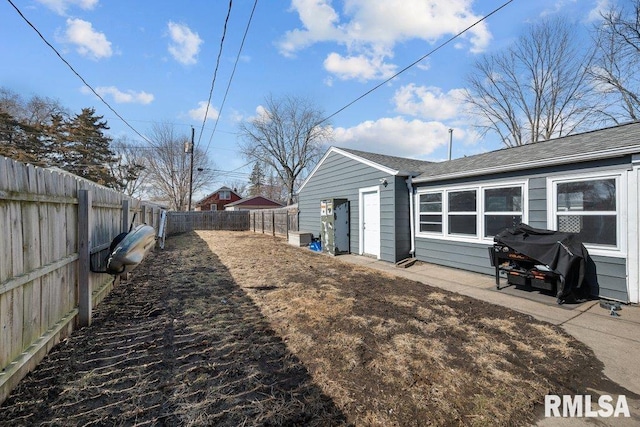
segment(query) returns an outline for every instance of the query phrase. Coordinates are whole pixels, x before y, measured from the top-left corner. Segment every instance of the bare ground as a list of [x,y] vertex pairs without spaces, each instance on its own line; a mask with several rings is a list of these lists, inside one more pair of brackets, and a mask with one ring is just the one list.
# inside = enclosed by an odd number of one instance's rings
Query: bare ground
[[556,327],[517,312],[414,282],[343,263],[337,259],[288,245],[282,240],[259,234],[215,231],[184,234],[168,240],[165,250],[157,250],[96,308],[94,322],[55,347],[47,358],[15,390],[0,408],[0,425],[344,425],[523,425],[532,422],[547,394],[582,394],[596,390],[612,393],[619,388],[602,376],[602,366],[591,350]]

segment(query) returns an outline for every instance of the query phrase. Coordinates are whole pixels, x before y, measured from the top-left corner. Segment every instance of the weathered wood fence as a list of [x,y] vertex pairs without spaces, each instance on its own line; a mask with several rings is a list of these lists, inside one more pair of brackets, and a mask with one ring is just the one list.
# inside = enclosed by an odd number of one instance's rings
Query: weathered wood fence
[[167,235],[196,230],[212,230],[251,231],[288,237],[289,231],[298,231],[298,212],[296,208],[280,208],[282,209],[264,210],[218,211],[172,212],[167,212]]
[[283,208],[282,209],[264,210],[259,210],[251,211],[250,222],[251,231],[260,232],[264,234],[268,234],[284,236],[288,236],[290,231],[298,231],[298,213],[297,209]]
[[157,228],[161,209],[156,206],[143,204],[122,194],[69,174],[35,167],[0,157],[0,404],[21,379],[40,362],[52,347],[78,327],[91,324],[92,310],[108,293],[117,281],[105,274],[95,273],[90,269],[101,269],[112,239],[122,231],[127,231],[135,215],[135,224],[146,223]]
[[167,235],[175,234],[195,230],[220,230],[245,231],[249,229],[249,211],[201,211],[179,212],[172,211],[167,213]]

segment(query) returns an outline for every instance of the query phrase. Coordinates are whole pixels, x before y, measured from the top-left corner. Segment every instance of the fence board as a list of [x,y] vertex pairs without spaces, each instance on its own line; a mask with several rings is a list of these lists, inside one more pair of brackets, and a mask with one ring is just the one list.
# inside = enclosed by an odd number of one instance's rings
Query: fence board
[[[78,238],[78,189],[87,189],[96,203],[88,208],[92,226],[90,232],[91,238],[87,245],[89,251],[108,247],[113,237],[121,232],[123,199],[140,210],[140,202],[135,203],[127,196],[66,173],[56,172],[19,163],[0,156],[0,246],[0,404],[11,390],[46,354],[54,345],[71,332],[77,323],[79,298],[78,288],[80,264]],[[94,306],[111,290],[112,277],[104,274],[89,273],[88,282],[93,292],[85,305]],[[148,205],[144,217],[135,222],[154,221],[155,207]]]
[[257,232],[288,237],[289,231],[298,231],[298,212],[297,208],[286,207],[285,208],[269,210],[251,211],[250,224],[250,229]]
[[191,212],[168,212],[167,217],[167,235],[185,232],[195,230],[219,230],[244,231],[249,229],[249,211],[193,211]]

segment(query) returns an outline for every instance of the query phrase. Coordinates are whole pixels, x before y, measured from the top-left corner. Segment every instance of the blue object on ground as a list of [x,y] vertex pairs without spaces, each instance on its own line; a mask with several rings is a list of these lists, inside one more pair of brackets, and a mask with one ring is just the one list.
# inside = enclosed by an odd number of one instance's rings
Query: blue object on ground
[[322,246],[321,241],[317,240],[313,240],[309,245],[309,247],[311,250],[319,252],[322,251]]

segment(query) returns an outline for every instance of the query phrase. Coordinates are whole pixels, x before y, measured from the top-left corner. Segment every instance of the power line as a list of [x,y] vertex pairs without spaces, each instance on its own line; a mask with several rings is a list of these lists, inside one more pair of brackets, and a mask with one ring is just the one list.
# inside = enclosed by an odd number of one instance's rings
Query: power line
[[514,0],[508,0],[503,4],[455,35],[451,37],[414,62],[402,69],[398,72],[372,88],[330,115],[319,121],[316,125],[319,125],[335,116],[371,93],[378,89],[387,83],[414,66],[440,49],[456,39],[477,25],[507,6],[510,3]]
[[96,91],[74,68],[58,51],[40,32],[25,16],[13,2],[12,0],[7,0],[11,5],[27,24],[33,29],[49,48],[51,48],[55,53],[83,83],[87,87],[91,90],[91,92],[99,98],[101,102],[107,106],[119,119],[145,141],[150,142],[146,137],[139,132],[129,123],[100,95]]
[[217,58],[211,85],[209,95],[207,102],[201,130],[198,137],[198,141],[196,147],[200,145],[200,141],[203,133],[204,128],[207,118],[209,107],[211,101],[216,79],[221,57],[229,19],[232,8],[232,4],[233,0],[230,0],[229,3],[228,9],[223,28],[223,31],[220,43],[220,49]]
[[206,147],[204,151],[206,157],[210,144],[216,131],[220,116],[224,107],[229,90],[240,58],[252,20],[258,1],[259,0],[255,0],[242,40],[233,68],[231,75],[228,82],[218,115],[215,122],[214,127]]

